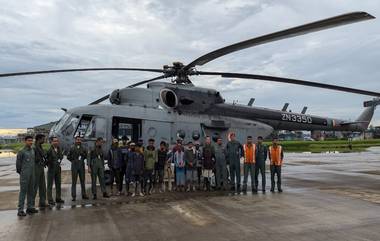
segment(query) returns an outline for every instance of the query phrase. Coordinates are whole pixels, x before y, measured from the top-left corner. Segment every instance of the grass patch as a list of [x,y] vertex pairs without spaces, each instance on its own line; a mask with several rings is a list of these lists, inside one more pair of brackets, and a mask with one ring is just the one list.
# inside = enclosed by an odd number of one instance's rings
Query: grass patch
[[[360,140],[351,142],[351,150],[349,147],[349,140],[337,140],[315,141],[281,141],[281,144],[286,152],[318,152],[316,153],[323,152],[333,151],[346,152],[357,152],[364,151],[368,148],[374,146],[380,146],[380,139],[373,139],[369,140]],[[265,142],[265,144],[270,145],[272,142]]]

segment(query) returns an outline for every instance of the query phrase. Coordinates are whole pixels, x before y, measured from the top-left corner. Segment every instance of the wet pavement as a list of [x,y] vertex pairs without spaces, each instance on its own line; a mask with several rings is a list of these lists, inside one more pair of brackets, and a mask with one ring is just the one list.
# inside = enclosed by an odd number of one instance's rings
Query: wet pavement
[[[65,173],[63,193],[66,204],[60,208],[47,209],[33,216],[18,218],[15,210],[18,191],[17,175],[14,174],[14,158],[0,158],[0,211],[0,236],[0,240],[56,240],[182,240],[333,240],[380,240],[380,148],[371,148],[368,152],[356,153],[323,153],[319,154],[301,153],[297,154],[286,153],[285,164],[283,168],[283,183],[284,193],[276,193],[237,195],[221,192],[167,193],[135,198],[114,196],[109,199],[70,202],[70,175]],[[65,163],[64,169],[68,170],[69,164]],[[269,174],[266,181],[269,185]]]

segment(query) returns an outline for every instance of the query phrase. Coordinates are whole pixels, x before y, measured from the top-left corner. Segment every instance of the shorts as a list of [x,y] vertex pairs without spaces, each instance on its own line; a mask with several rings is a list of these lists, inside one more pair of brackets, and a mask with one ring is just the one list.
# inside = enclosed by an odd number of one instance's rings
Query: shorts
[[202,176],[206,178],[211,178],[214,174],[213,175],[213,170],[211,169],[203,169]]

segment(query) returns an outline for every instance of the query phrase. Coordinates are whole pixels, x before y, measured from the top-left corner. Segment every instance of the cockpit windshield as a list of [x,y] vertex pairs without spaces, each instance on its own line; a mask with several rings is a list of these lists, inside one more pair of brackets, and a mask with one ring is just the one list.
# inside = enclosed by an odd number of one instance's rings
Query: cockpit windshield
[[62,134],[66,136],[69,136],[73,134],[76,129],[79,122],[79,116],[78,116],[74,114],[72,115],[71,115],[63,126],[62,129]]
[[55,132],[58,132],[63,126],[66,122],[70,116],[70,114],[69,113],[65,113],[61,119],[59,121],[53,128],[54,133]]

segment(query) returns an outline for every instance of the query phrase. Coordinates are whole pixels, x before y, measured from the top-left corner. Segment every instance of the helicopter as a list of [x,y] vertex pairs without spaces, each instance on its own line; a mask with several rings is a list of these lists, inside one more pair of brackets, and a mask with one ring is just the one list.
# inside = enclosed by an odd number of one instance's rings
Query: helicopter
[[[263,75],[241,73],[200,71],[195,67],[202,66],[218,58],[234,52],[271,42],[371,19],[376,18],[365,12],[351,12],[253,38],[224,47],[205,54],[186,65],[180,62],[175,62],[171,65],[164,65],[162,69],[138,68],[92,68],[60,69],[24,72],[6,73],[0,74],[0,77],[11,77],[25,75],[45,74],[69,72],[98,71],[139,71],[159,73],[157,77],[141,81],[124,88],[118,89],[87,105],[70,109],[64,109],[64,115],[51,129],[49,136],[59,137],[63,149],[67,150],[73,143],[76,136],[82,137],[85,146],[90,149],[98,137],[102,137],[106,143],[103,149],[105,153],[109,150],[113,138],[119,138],[126,136],[134,142],[143,139],[155,138],[157,144],[162,141],[173,145],[179,138],[185,141],[201,141],[206,136],[221,137],[226,141],[229,132],[234,132],[238,141],[242,142],[249,135],[255,138],[259,136],[268,137],[274,130],[322,130],[359,132],[367,129],[377,105],[380,104],[380,93],[347,87],[295,79]],[[196,87],[189,78],[196,75],[207,76],[219,76],[223,78],[233,78],[252,79],[306,86],[372,96],[372,100],[364,102],[364,110],[355,121],[349,121],[306,114],[306,107],[299,113],[287,111],[286,106],[281,110],[277,110],[253,106],[254,98],[246,105],[234,103],[226,103],[220,92],[215,89]],[[171,82],[155,82],[167,78],[171,78]],[[146,83],[148,88],[135,88]],[[111,104],[100,104],[108,99]]]

